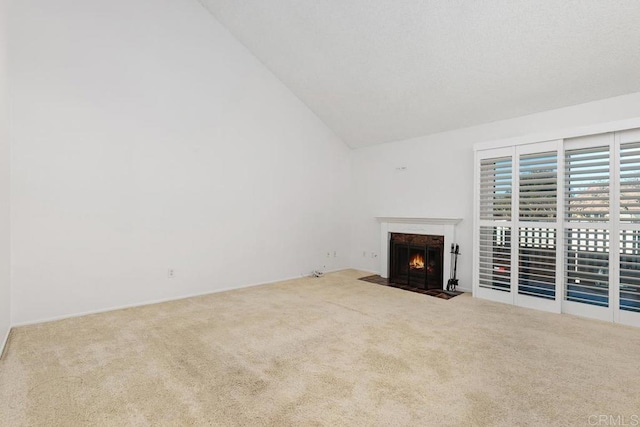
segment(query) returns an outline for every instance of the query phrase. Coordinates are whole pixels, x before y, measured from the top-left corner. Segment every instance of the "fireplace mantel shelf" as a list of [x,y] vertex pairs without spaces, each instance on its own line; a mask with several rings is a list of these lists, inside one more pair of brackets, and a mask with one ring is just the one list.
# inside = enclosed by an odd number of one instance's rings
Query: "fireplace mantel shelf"
[[405,217],[375,217],[379,222],[386,223],[416,224],[422,224],[455,225],[461,222],[463,218],[427,218]]

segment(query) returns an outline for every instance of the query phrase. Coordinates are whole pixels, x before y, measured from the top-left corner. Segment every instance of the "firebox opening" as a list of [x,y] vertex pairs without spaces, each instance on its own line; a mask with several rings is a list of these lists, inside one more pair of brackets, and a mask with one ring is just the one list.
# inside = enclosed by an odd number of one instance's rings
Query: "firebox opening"
[[423,235],[399,233],[391,233],[390,246],[390,281],[400,284],[421,289],[443,289],[443,280],[442,276],[443,266],[444,236]]

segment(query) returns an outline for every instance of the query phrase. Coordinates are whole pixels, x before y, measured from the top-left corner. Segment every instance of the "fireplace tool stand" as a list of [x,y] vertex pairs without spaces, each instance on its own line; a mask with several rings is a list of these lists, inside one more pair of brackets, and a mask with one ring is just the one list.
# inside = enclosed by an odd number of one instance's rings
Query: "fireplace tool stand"
[[459,254],[459,245],[452,243],[450,252],[451,256],[451,266],[450,277],[447,283],[446,293],[452,296],[457,295],[456,288],[458,284],[457,273],[457,262]]

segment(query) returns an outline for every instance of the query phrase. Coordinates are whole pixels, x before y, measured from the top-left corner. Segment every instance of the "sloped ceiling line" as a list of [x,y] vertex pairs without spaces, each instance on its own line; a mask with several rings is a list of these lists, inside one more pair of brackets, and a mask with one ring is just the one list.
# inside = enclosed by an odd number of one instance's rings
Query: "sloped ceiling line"
[[314,1],[310,0],[200,0],[210,12],[338,135],[354,148],[460,128],[640,91],[640,3],[636,0],[489,0],[478,2],[463,0],[409,0],[400,2],[389,0]]

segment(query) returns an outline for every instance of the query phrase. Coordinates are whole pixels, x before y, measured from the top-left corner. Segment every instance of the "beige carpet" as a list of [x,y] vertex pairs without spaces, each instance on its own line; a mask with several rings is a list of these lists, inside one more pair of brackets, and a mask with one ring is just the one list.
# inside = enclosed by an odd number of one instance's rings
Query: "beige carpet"
[[592,425],[597,415],[631,418],[640,414],[640,330],[563,315],[553,315],[474,299],[466,294],[448,301],[356,280],[367,273],[350,270],[315,279],[310,278],[15,329],[5,360],[0,362],[0,426],[161,425],[260,425],[289,426],[338,425],[383,426],[408,425]]

